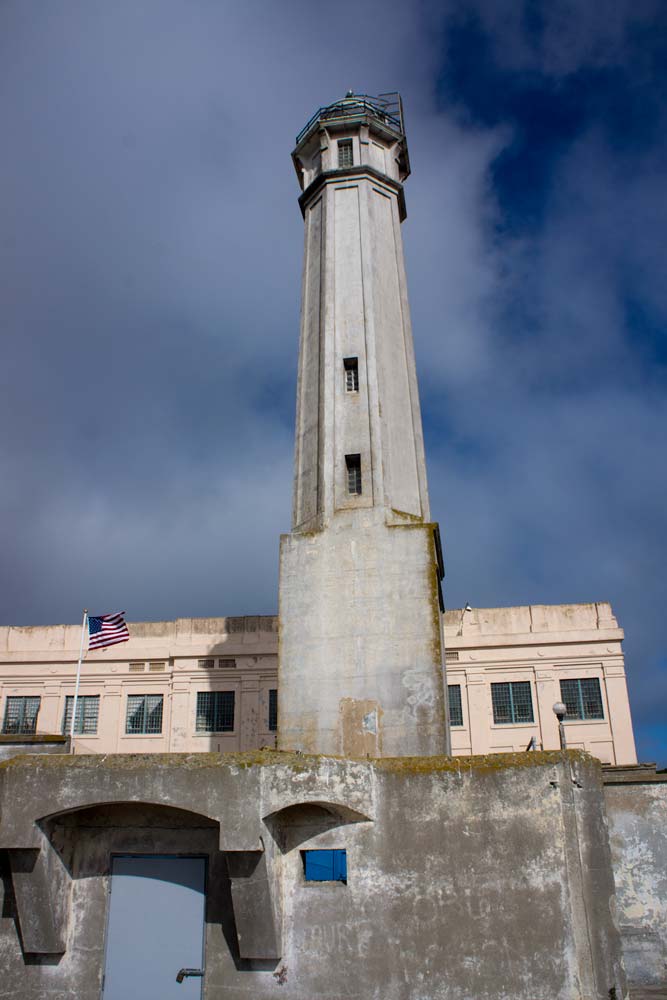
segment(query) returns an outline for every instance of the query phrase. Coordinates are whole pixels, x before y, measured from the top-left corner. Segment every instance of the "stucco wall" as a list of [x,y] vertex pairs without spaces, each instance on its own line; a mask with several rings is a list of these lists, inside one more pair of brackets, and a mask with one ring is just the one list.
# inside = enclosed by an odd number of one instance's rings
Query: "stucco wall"
[[[77,753],[195,751],[235,751],[273,745],[276,735],[268,728],[268,691],[277,687],[278,622],[274,615],[239,618],[206,618],[156,622],[130,622],[131,641],[85,657],[81,694],[100,695],[100,720],[97,734],[76,737]],[[568,746],[586,750],[606,763],[633,764],[636,760],[622,649],[623,633],[607,603],[582,605],[537,606],[448,611],[444,617],[448,683],[460,685],[464,723],[451,729],[453,752],[458,755],[524,750],[532,735],[545,750],[558,749],[558,733],[551,706],[560,696],[559,679],[595,677],[600,681],[604,710],[603,720],[566,722]],[[39,733],[60,733],[66,696],[73,694],[80,632],[79,626],[0,627],[0,715],[3,719],[7,695],[39,695],[42,699],[38,720]],[[493,725],[490,684],[495,681],[529,681],[535,714],[534,724]],[[237,699],[233,731],[212,735],[195,732],[196,693],[205,690],[234,690]],[[128,693],[162,692],[166,704],[162,734],[134,738],[124,733]],[[200,659],[214,661],[211,669],[200,667]],[[137,663],[140,673],[129,669]]]

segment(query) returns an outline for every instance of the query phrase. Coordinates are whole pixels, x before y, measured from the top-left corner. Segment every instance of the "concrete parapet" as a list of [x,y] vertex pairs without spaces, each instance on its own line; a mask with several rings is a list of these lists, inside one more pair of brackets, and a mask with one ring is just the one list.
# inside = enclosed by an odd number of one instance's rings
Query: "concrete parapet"
[[[318,996],[348,996],[351,982],[357,996],[399,1000],[506,1000],[601,1000],[626,996],[618,932],[612,918],[614,888],[605,826],[600,766],[584,753],[530,753],[472,757],[390,758],[354,760],[273,752],[251,754],[84,757],[20,757],[0,765],[0,847],[17,862],[27,851],[46,851],[34,888],[14,885],[15,918],[0,925],[5,990],[19,992],[23,1000],[53,1000],[67,992],[81,1000],[97,999],[104,966],[105,897],[111,853],[206,853],[209,858],[205,995],[274,997],[277,983],[285,1000],[310,1000]],[[347,884],[305,882],[302,850],[344,848],[348,859]],[[35,949],[65,947],[62,961],[50,964],[48,978],[23,955],[15,924],[30,931]],[[48,870],[64,876],[64,888]]]

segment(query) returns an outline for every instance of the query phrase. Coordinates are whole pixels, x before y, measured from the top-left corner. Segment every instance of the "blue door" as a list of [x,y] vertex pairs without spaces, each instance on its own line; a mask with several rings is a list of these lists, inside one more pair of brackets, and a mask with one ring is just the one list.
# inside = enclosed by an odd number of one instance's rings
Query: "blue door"
[[176,978],[181,970],[204,971],[204,939],[206,862],[204,858],[164,856],[118,856],[112,860],[103,1000],[201,1000],[203,979],[199,976],[184,975],[179,983]]

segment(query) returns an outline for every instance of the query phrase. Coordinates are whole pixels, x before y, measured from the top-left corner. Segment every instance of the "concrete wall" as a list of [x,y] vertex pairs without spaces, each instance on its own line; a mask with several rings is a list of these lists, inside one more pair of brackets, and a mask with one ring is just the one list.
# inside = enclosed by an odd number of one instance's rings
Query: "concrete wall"
[[[275,744],[275,734],[268,729],[268,692],[277,686],[278,623],[275,617],[180,619],[170,622],[130,623],[131,641],[87,656],[83,667],[82,694],[100,694],[100,723],[96,736],[78,736],[75,742],[76,752],[147,752],[251,749]],[[456,755],[524,750],[532,735],[545,750],[558,748],[558,734],[551,706],[560,696],[559,679],[596,676],[601,686],[605,718],[593,722],[567,721],[566,730],[569,746],[585,749],[606,763],[633,764],[636,758],[624,668],[622,634],[608,604],[588,604],[447,611],[444,617],[448,681],[461,687],[463,724],[450,730]],[[60,733],[67,694],[73,695],[80,629],[76,626],[0,627],[0,723],[8,695],[40,694],[42,700],[37,726],[40,733]],[[535,715],[535,724],[493,725],[490,684],[493,680],[530,681]],[[208,689],[236,690],[236,712],[233,732],[213,735],[195,733],[196,692]],[[131,738],[124,733],[128,692],[161,691],[166,702],[162,735]],[[213,669],[198,666],[200,659],[214,661]]]
[[325,531],[306,534],[295,533],[281,537],[280,634],[279,679],[280,701],[278,744],[282,749],[299,749],[306,752],[364,756],[430,755],[446,753],[443,656],[436,578],[436,559],[432,525],[412,524],[386,526],[382,511],[368,510],[361,519],[358,511],[339,516]]
[[9,759],[19,754],[69,754],[70,742],[66,736],[58,735],[12,736],[0,735],[0,761]]
[[662,987],[667,995],[667,774],[656,774],[654,764],[632,768],[607,768],[604,772],[606,806],[616,889],[617,917],[621,932],[626,970],[630,983],[647,987]]
[[[480,758],[349,761],[274,753],[259,755],[201,755],[140,757],[18,758],[0,766],[0,853],[6,852],[4,874],[6,897],[0,924],[0,952],[4,991],[27,1000],[98,999],[102,974],[110,853],[203,853],[209,860],[204,997],[309,999],[342,996],[395,1000],[605,1000],[626,996],[618,933],[612,919],[613,889],[599,766],[585,755],[530,754]],[[301,851],[316,847],[348,850],[348,883],[305,883]]]

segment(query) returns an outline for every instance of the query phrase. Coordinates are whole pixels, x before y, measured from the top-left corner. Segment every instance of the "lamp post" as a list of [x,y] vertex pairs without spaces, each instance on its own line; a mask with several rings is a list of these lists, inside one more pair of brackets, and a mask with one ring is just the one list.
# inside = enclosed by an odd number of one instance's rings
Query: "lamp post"
[[565,732],[563,721],[566,715],[567,710],[566,705],[562,702],[556,702],[552,707],[558,721],[560,746],[561,750],[566,750],[567,748]]

